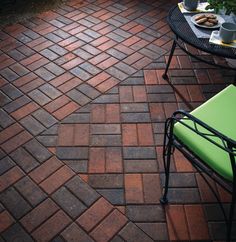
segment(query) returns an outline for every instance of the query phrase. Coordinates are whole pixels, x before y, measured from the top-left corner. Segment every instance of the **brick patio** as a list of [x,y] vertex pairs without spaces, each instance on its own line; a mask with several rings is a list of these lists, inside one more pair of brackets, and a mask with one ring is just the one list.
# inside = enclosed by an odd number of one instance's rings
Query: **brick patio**
[[[175,3],[170,1],[101,0],[97,1],[88,0],[82,2],[71,0],[58,9],[41,14],[25,22],[6,27],[0,31],[0,193],[0,241],[49,241],[76,241],[80,242],[101,241],[133,241],[137,242],[179,240],[224,241],[225,237],[224,223],[214,198],[200,176],[179,153],[176,153],[172,165],[171,188],[169,194],[170,204],[164,208],[160,204],[159,199],[161,195],[164,179],[162,159],[163,123],[172,112],[179,108],[191,110],[233,81],[233,73],[213,68],[190,58],[178,49],[175,54],[169,73],[175,90],[161,77],[169,54],[172,34],[165,20],[168,10]],[[229,202],[229,195],[216,186],[223,202]],[[198,55],[207,55],[193,50]],[[224,61],[214,58],[215,62]]]

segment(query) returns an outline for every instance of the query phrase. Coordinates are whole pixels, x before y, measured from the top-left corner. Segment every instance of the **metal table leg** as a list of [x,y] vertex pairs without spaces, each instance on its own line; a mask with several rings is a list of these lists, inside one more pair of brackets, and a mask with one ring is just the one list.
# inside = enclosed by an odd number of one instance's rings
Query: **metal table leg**
[[162,79],[168,80],[169,79],[167,74],[169,67],[170,64],[176,47],[176,40],[174,40],[172,46],[168,60],[165,71],[162,76],[164,78]]

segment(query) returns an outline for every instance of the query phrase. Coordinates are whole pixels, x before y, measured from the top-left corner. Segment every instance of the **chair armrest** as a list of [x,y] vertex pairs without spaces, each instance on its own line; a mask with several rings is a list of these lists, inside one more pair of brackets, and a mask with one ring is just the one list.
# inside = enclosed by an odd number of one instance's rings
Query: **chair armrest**
[[[235,151],[236,145],[236,141],[228,137],[210,126],[202,121],[191,114],[183,110],[177,110],[177,111],[173,113],[172,117],[170,119],[175,123],[179,123],[183,125],[194,132],[215,145],[229,153],[235,156],[236,154],[236,149]],[[215,137],[221,140],[222,145],[214,140],[213,141],[212,137]],[[184,120],[188,120],[192,121],[193,125],[193,126],[188,125]],[[200,131],[198,127],[200,127],[204,128],[207,132],[204,132]]]

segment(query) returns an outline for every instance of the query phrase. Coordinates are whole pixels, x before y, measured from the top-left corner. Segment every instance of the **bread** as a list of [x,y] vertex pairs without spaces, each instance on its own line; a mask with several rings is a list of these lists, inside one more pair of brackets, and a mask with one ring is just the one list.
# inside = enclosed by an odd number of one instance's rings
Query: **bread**
[[209,19],[217,19],[216,15],[212,14],[208,14],[205,16]]
[[202,18],[196,21],[197,24],[201,24],[205,23],[208,19],[205,17],[203,18]]
[[207,21],[203,23],[204,26],[211,27],[215,25],[215,24],[208,21]]
[[218,20],[216,19],[208,19],[208,22],[215,24],[214,25],[218,24]]
[[218,24],[217,16],[213,14],[200,14],[198,15],[194,18],[195,22],[199,25],[203,25],[208,27],[212,27]]
[[195,17],[195,21],[197,21],[201,19],[207,17],[203,14],[201,15],[199,15]]

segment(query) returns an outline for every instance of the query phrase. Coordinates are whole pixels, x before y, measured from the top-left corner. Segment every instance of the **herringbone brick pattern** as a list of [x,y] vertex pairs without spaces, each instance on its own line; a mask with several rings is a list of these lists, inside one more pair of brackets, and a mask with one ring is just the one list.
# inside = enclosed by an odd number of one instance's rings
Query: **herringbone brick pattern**
[[[177,49],[170,67],[169,75],[174,87],[161,78],[170,51],[172,34],[165,20],[169,8],[176,3],[172,1],[118,1],[114,0],[84,1],[69,0],[59,8],[39,15],[25,22],[6,27],[0,31],[0,172],[0,240],[7,241],[51,241],[133,241],[188,240],[217,241],[224,240],[224,222],[214,199],[200,176],[179,153],[176,153],[172,163],[171,187],[169,196],[170,204],[164,208],[159,204],[164,178],[161,154],[163,138],[164,121],[174,111],[179,108],[191,110],[233,81],[233,73],[213,68],[188,57],[181,50]],[[226,206],[230,196],[215,186]],[[212,57],[192,49],[197,54],[212,59],[216,62],[223,61]]]

